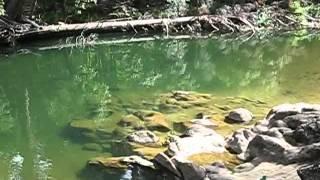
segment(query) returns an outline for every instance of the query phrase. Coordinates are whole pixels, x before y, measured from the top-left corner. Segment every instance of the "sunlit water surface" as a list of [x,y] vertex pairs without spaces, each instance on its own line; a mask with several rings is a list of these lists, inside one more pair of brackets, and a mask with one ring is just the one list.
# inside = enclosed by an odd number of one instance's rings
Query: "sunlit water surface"
[[[260,40],[254,39],[244,42],[240,40],[214,39],[182,40],[161,40],[144,42],[94,46],[40,51],[33,48],[32,52],[15,54],[0,57],[0,179],[24,180],[61,179],[86,179],[81,174],[87,160],[102,153],[84,150],[80,139],[71,138],[66,135],[66,127],[71,120],[79,118],[106,117],[110,115],[106,104],[134,104],[151,98],[155,95],[173,90],[190,90],[209,93],[219,96],[242,96],[263,100],[272,104],[303,101],[310,102],[319,102],[320,98],[320,53],[319,49],[320,41],[317,36],[307,37],[298,37],[291,35],[287,37],[278,37]],[[115,127],[115,122],[120,119],[115,115],[110,121],[110,128]],[[110,146],[110,151],[103,154],[109,156],[116,155]]]

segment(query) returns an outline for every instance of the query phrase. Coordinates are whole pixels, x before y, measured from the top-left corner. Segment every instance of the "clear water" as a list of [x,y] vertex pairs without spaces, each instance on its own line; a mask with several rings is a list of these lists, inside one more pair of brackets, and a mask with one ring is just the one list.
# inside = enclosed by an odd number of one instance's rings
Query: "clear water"
[[129,43],[49,50],[32,50],[0,57],[0,180],[12,179],[16,180],[55,179],[86,179],[80,175],[87,160],[98,155],[112,156],[117,154],[110,144],[110,150],[102,153],[83,149],[82,139],[68,136],[67,127],[69,122],[74,119],[99,118],[111,117],[109,125],[111,129],[115,128],[117,121],[121,115],[121,109],[110,116],[110,105],[115,109],[117,104],[137,104],[143,100],[147,100],[155,95],[173,90],[191,90],[213,94],[217,96],[244,96],[263,100],[272,104],[303,101],[312,102],[319,102],[320,78],[320,39],[316,36],[302,37],[291,35],[284,37],[265,38],[261,40],[255,39],[244,42],[240,40],[214,39],[182,40],[162,40],[133,43]]

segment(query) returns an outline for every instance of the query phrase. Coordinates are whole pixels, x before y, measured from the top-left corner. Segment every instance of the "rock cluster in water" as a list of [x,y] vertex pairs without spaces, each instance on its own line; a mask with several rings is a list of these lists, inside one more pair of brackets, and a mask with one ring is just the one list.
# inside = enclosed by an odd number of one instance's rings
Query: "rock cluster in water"
[[[128,110],[128,114],[117,122],[123,137],[121,142],[128,142],[131,150],[139,156],[101,157],[90,160],[88,164],[92,166],[102,166],[106,168],[129,168],[136,165],[156,171],[160,171],[179,179],[190,180],[253,179],[260,179],[265,177],[273,179],[313,179],[319,178],[319,163],[311,164],[319,157],[320,151],[320,105],[302,103],[294,104],[285,104],[274,107],[261,122],[252,125],[260,115],[254,114],[240,106],[244,102],[250,103],[259,108],[265,108],[265,104],[260,101],[249,100],[244,98],[234,99],[228,98],[223,100],[236,104],[234,106],[215,104],[219,100],[209,95],[192,92],[177,91],[163,96],[151,110]],[[81,123],[77,122],[70,127],[81,128],[85,135],[92,133],[103,139],[103,131],[100,126],[90,125],[89,130],[83,127]],[[225,136],[224,132],[225,127],[236,127],[231,135]],[[184,120],[186,112],[194,113],[194,118],[190,120]],[[94,143],[87,147],[95,148]],[[183,119],[179,121],[172,121],[172,119]],[[211,116],[218,113],[222,116]],[[219,121],[216,117],[222,117]]]

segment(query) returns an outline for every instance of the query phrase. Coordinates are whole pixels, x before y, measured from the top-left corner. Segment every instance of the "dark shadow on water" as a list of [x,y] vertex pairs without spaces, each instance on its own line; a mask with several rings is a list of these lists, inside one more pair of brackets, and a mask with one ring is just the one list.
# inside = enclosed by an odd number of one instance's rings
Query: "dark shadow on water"
[[144,168],[139,166],[133,166],[126,170],[108,169],[89,165],[86,167],[78,173],[78,178],[81,180],[93,180],[91,179],[98,180],[178,180],[178,178],[161,170],[155,170],[157,171],[148,168]]
[[73,143],[84,145],[89,144],[96,144],[94,145],[100,147],[98,151],[102,152],[101,153],[105,152],[110,153],[114,156],[125,156],[132,155],[133,153],[132,146],[129,145],[127,141],[123,140],[111,133],[109,133],[102,131],[98,131],[98,130],[94,132],[83,129],[79,129],[73,128],[69,126],[65,126],[62,130],[60,134],[61,137],[69,140]]

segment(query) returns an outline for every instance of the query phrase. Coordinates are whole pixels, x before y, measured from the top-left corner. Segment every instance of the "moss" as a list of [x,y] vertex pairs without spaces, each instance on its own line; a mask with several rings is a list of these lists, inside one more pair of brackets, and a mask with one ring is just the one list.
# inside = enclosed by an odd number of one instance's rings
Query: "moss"
[[199,165],[209,165],[217,161],[224,162],[227,167],[231,169],[240,164],[240,162],[236,157],[236,156],[226,152],[224,153],[206,153],[196,154],[189,157],[188,159],[193,162]]
[[134,152],[135,153],[142,156],[147,159],[151,160],[158,154],[165,151],[167,149],[164,147],[156,147],[158,148],[152,147],[147,147],[139,146],[141,147],[137,147],[133,150]]
[[98,157],[91,160],[89,160],[88,164],[91,165],[102,166],[106,168],[126,169],[128,167],[127,163],[125,163],[122,161],[123,157]]
[[117,124],[120,126],[125,127],[132,126],[130,127],[137,126],[139,124],[140,120],[139,118],[131,114],[130,114],[126,116],[124,116]]

